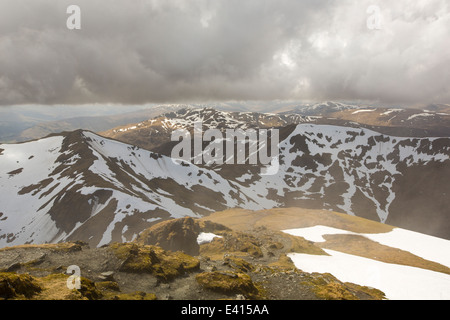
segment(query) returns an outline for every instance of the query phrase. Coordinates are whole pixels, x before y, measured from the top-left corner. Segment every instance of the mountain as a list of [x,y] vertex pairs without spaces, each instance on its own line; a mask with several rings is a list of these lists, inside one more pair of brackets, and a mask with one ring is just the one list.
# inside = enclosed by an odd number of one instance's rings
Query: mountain
[[335,120],[343,120],[349,123],[354,122],[363,125],[386,130],[386,128],[398,128],[413,135],[430,136],[450,136],[450,108],[446,105],[429,105],[425,109],[409,108],[365,107],[335,102],[327,102],[306,106],[298,106],[288,111],[283,112],[282,115],[299,114],[305,116],[320,116],[326,119],[328,123]]
[[294,127],[292,132],[280,143],[280,168],[276,174],[271,176],[256,176],[249,171],[236,179],[242,182],[241,192],[258,194],[263,186],[266,206],[286,205],[313,208],[325,208],[356,215],[402,227],[446,238],[450,235],[448,210],[450,186],[447,178],[450,173],[450,138],[416,138],[394,137],[363,128],[352,128],[326,125],[302,124]]
[[[174,130],[181,129],[186,129],[192,133],[195,123],[202,122],[203,130],[212,129],[218,129],[223,130],[227,128],[244,130],[265,128],[282,127],[292,124],[296,124],[314,121],[315,117],[304,116],[296,114],[290,114],[286,115],[269,113],[226,111],[218,110],[211,107],[195,107],[189,106],[172,112],[164,113],[158,116],[143,122],[121,126],[105,131],[98,133],[103,136],[114,139],[138,146],[145,149],[155,151],[166,155],[170,155],[167,149],[171,149],[171,135]],[[165,145],[169,142],[169,148]]]
[[[0,123],[5,132],[4,136],[0,130],[0,139],[9,142],[22,142],[41,138],[53,133],[57,133],[65,131],[73,131],[79,129],[94,131],[101,131],[118,126],[137,122],[157,116],[166,112],[173,111],[185,107],[185,105],[173,104],[152,106],[142,109],[143,107],[136,109],[138,107],[114,107],[111,111],[103,110],[95,110],[98,106],[91,106],[90,108],[80,107],[79,115],[71,117],[62,117],[58,109],[62,107],[53,107],[54,111],[58,116],[56,120],[47,120],[50,116],[43,115],[36,119],[30,119],[20,116],[13,112],[9,113],[3,112],[5,115],[5,123]],[[47,106],[48,112],[52,112],[51,108]],[[122,112],[130,108],[133,111]],[[75,112],[69,110],[68,115]],[[67,108],[62,109],[67,111]],[[24,110],[29,112],[31,110]]]
[[[185,128],[191,131],[195,122],[202,121],[204,130],[211,128],[280,128],[281,145],[280,166],[277,176],[261,177],[255,174],[262,168],[243,166],[216,166],[214,170],[230,181],[234,181],[253,193],[262,186],[271,192],[263,201],[268,207],[286,204],[319,208],[328,208],[377,220],[448,238],[450,233],[447,210],[449,185],[445,178],[449,171],[449,140],[446,135],[440,136],[438,126],[428,123],[432,129],[417,128],[414,123],[403,126],[385,125],[384,121],[361,123],[349,120],[318,116],[300,115],[296,112],[277,114],[230,112],[196,108],[180,110],[130,127],[117,128],[101,134],[170,156],[174,143],[169,141],[171,132],[176,129]],[[358,108],[354,106],[331,102],[312,106],[311,110],[321,110],[322,114],[334,115],[349,112],[355,116],[369,114],[388,115],[392,113],[411,120],[423,117],[414,110],[394,110]],[[410,213],[407,220],[404,212]],[[433,116],[423,118],[432,120]]]
[[[227,111],[220,110],[209,107],[201,107],[193,105],[186,105],[176,110],[161,114],[145,121],[120,126],[98,133],[105,137],[111,138],[149,150],[169,156],[174,144],[171,140],[171,135],[174,130],[185,129],[193,134],[194,124],[201,121],[204,131],[210,129],[218,129],[224,132],[227,128],[244,130],[251,129],[257,129],[280,128],[295,124],[308,123],[356,128],[365,128],[391,136],[408,137],[450,137],[450,117],[442,112],[437,112],[405,109],[366,108],[335,102],[327,102],[310,106],[297,106],[289,111],[278,113],[270,113]],[[386,118],[391,112],[393,116]]]
[[[280,127],[279,166],[273,175],[261,175],[262,165],[220,165],[212,166],[173,161],[170,157],[82,130],[60,134],[25,143],[0,145],[0,246],[36,243],[82,240],[93,246],[99,246],[116,241],[134,240],[141,231],[162,220],[187,216],[200,217],[228,208],[261,209],[289,206],[332,210],[375,220],[448,239],[450,235],[449,199],[450,138],[413,138],[389,136],[368,129],[304,123]],[[229,118],[230,123],[240,123],[234,118]]]
[[[0,109],[0,143],[12,143],[22,141],[29,138],[21,138],[20,136],[23,131],[45,123],[51,124],[57,124],[59,120],[64,123],[67,120],[70,124],[71,119],[90,117],[108,117],[120,114],[129,113],[149,108],[149,105],[131,106],[108,104],[101,105],[97,104],[88,104],[84,105],[25,105],[3,106]],[[31,137],[31,139],[42,138],[53,131],[44,131],[44,135],[40,135]],[[63,128],[58,132],[71,130],[69,128]]]
[[280,113],[284,114],[297,113],[306,116],[326,116],[338,112],[348,110],[357,110],[361,108],[360,106],[354,105],[342,103],[342,102],[327,101],[325,102],[312,104],[312,105],[308,104],[304,105],[298,105],[288,110]]
[[258,205],[252,201],[248,201],[239,191],[237,186],[229,182],[213,171],[204,170],[187,163],[179,165],[167,157],[133,146],[99,136],[87,131],[76,131],[20,144],[0,145],[1,174],[0,179],[0,213],[1,229],[0,242],[1,246],[27,243],[39,243],[63,241],[74,239],[87,241],[92,245],[101,245],[114,241],[130,240],[155,221],[172,217],[193,216],[209,213],[217,209],[245,205]]

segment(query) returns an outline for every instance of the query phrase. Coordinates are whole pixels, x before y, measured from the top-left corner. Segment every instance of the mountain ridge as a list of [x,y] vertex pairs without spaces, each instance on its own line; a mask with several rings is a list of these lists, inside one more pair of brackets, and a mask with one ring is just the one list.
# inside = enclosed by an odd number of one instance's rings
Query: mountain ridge
[[[158,220],[184,216],[201,216],[232,207],[260,209],[284,206],[300,206],[341,211],[387,222],[394,221],[396,225],[406,224],[409,228],[446,237],[449,233],[446,209],[448,184],[441,170],[448,170],[449,150],[449,138],[403,138],[386,136],[363,128],[357,129],[315,124],[300,124],[289,129],[285,139],[280,142],[280,169],[275,176],[259,176],[261,166],[240,165],[215,167],[197,166],[190,163],[176,164],[168,157],[121,142],[102,137],[88,131],[81,130],[17,145],[0,145],[2,162],[0,180],[3,200],[0,208],[2,223],[0,240],[3,245],[34,242],[45,234],[44,242],[77,239],[88,241],[92,245],[101,245],[114,241],[131,240],[141,231]],[[401,192],[414,185],[416,190],[411,194]],[[427,181],[426,176],[432,173],[435,181]],[[395,183],[396,178],[404,178],[404,184]],[[400,194],[402,201],[396,203],[395,194]],[[389,207],[397,207],[397,212],[389,212]],[[410,217],[404,215],[405,210],[412,212]],[[427,190],[426,197],[416,197]],[[411,196],[416,200],[411,208]],[[422,213],[425,208],[430,209],[426,215]],[[440,189],[440,193],[432,192]]]

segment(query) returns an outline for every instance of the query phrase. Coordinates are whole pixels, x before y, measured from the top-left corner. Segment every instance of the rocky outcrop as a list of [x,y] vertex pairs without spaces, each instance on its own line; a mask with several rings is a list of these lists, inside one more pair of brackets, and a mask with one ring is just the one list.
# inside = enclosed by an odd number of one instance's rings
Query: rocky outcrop
[[177,251],[182,251],[190,255],[199,255],[200,247],[196,240],[201,232],[208,232],[229,230],[228,228],[222,225],[208,221],[199,221],[189,217],[184,218],[168,220],[155,225],[143,231],[136,240],[137,243],[148,245],[156,245],[166,250]]

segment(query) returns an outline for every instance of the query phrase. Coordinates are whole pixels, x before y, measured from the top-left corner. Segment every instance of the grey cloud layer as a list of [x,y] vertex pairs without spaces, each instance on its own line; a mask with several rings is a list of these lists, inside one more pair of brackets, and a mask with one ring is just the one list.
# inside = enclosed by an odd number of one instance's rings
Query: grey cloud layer
[[[450,69],[450,10],[446,0],[409,1],[403,0],[393,2],[345,0],[341,1],[313,0],[309,1],[213,0],[179,1],[74,0],[3,0],[0,4],[0,104],[36,103],[40,104],[106,102],[129,103],[246,99],[362,99],[410,103],[448,102],[450,97],[449,81]],[[81,7],[82,30],[67,30],[66,25],[66,7],[75,3]],[[372,3],[379,6],[382,18],[382,30],[367,29],[368,8]]]

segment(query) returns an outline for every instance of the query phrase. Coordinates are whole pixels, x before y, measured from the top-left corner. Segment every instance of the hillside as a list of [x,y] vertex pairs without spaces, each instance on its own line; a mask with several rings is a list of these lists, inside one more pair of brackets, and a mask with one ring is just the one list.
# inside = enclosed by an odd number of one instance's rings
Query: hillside
[[360,106],[338,102],[329,101],[310,105],[305,105],[295,106],[289,109],[279,113],[283,115],[296,115],[316,117],[316,123],[327,124],[339,124],[347,126],[360,126],[387,134],[403,136],[430,137],[446,137],[450,136],[450,107],[447,105],[439,105],[439,104],[424,106],[423,108],[405,107],[367,106]]
[[[288,208],[267,210],[258,212],[247,210],[226,210],[201,219],[181,218],[161,222],[143,231],[135,241],[124,243],[114,243],[97,248],[93,248],[82,242],[39,245],[25,245],[0,249],[0,297],[10,299],[55,300],[214,300],[218,299],[245,300],[312,300],[433,299],[437,297],[445,299],[450,293],[448,289],[450,266],[446,249],[450,246],[450,241],[434,238],[434,243],[425,235],[415,234],[420,244],[406,249],[402,241],[410,239],[411,235],[407,230],[395,241],[383,240],[398,229],[394,227],[360,218],[328,211]],[[365,280],[350,281],[342,280],[343,276],[327,272],[318,272],[318,265],[302,270],[306,262],[315,259],[333,259],[339,251],[354,259],[365,259],[373,263],[372,269],[361,269],[357,263],[349,270],[353,275],[362,274]],[[67,268],[74,265],[80,269],[81,289],[69,289],[67,285],[70,273]],[[328,226],[326,241],[308,239],[313,235],[295,235],[293,231],[307,233],[311,227],[322,228]],[[385,279],[391,279],[396,273],[394,266],[415,275],[395,280],[395,287],[386,285]],[[353,245],[355,239],[349,239],[349,233],[366,246]],[[440,258],[429,255],[440,250]],[[395,290],[396,286],[407,291]],[[379,237],[375,242],[371,237]],[[336,261],[330,265],[340,264]]]
[[378,126],[399,127],[408,128],[423,129],[425,134],[429,135],[450,136],[450,113],[435,111],[415,109],[383,108],[365,108],[367,109],[351,110],[347,110],[331,113],[330,116],[339,119],[347,120],[369,125]]

